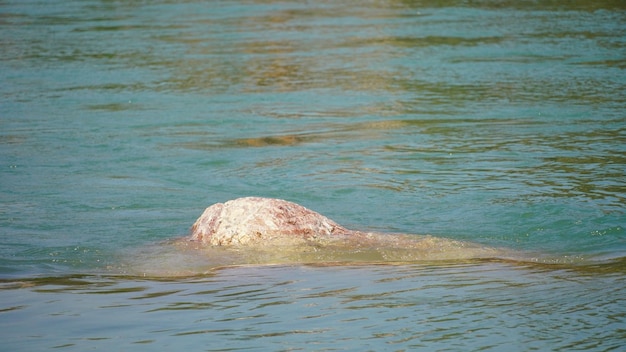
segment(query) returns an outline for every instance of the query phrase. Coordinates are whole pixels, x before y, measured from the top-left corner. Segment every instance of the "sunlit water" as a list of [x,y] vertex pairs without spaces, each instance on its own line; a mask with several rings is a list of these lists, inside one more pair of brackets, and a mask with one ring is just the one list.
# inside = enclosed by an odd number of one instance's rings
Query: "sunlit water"
[[[0,1],[0,350],[21,350],[373,350],[619,350],[626,342],[626,214],[626,7],[621,1],[443,1],[85,1]],[[211,204],[250,195],[284,198],[311,208],[352,229],[385,233],[427,234],[480,248],[480,253],[439,245],[440,257],[388,247],[289,254],[279,251],[198,249],[177,245],[197,217]]]

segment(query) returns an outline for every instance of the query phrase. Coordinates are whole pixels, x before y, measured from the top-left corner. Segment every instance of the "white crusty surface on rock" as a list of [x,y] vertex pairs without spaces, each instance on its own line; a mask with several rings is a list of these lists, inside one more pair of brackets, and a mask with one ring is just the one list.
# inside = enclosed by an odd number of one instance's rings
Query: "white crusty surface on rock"
[[352,232],[322,215],[297,204],[283,200],[277,199],[254,197],[247,197],[233,200],[223,203],[218,203],[208,207],[192,227],[190,240],[212,245],[244,245],[248,244],[292,242],[296,240],[319,240],[326,237],[348,235]]

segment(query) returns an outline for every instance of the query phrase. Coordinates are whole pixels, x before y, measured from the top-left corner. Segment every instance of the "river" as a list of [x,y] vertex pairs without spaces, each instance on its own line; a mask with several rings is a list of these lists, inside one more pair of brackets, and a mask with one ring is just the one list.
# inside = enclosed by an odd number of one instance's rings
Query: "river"
[[[610,351],[626,344],[626,5],[621,1],[273,1],[225,1],[0,0],[0,245],[0,334],[3,350],[156,350],[262,351],[555,350]],[[426,235],[506,250],[516,255],[473,258],[354,261],[349,253],[333,260],[279,261],[241,255],[234,261],[216,254],[209,258],[171,246],[209,205],[245,196],[276,197],[301,204],[357,231]]]

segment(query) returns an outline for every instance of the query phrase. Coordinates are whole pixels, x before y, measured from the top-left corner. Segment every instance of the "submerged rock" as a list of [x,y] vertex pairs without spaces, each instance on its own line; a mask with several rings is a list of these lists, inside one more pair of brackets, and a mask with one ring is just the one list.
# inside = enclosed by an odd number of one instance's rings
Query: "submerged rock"
[[486,259],[518,260],[520,254],[512,251],[483,246],[479,244],[426,235],[381,233],[350,230],[322,215],[297,204],[285,200],[253,197],[247,197],[209,206],[192,226],[190,236],[156,243],[124,257],[133,259],[119,268],[125,274],[133,273],[157,277],[205,274],[215,269],[237,266],[278,265],[288,264],[323,265],[397,264]]
[[405,261],[455,259],[486,258],[503,253],[498,250],[471,243],[424,235],[390,234],[349,230],[326,217],[302,206],[285,200],[255,197],[246,197],[212,205],[206,209],[193,225],[187,243],[206,244],[213,248],[230,248],[241,249],[236,253],[247,257],[246,262],[308,262],[331,261]]
[[133,260],[119,268],[126,274],[131,273],[158,277],[195,275],[207,273],[217,268],[240,266],[299,264],[322,265],[395,264],[487,259],[515,259],[518,255],[508,250],[492,248],[473,243],[426,235],[380,233],[349,230],[323,215],[286,200],[253,197],[247,197],[209,206],[192,226],[190,236],[154,244],[126,256]]

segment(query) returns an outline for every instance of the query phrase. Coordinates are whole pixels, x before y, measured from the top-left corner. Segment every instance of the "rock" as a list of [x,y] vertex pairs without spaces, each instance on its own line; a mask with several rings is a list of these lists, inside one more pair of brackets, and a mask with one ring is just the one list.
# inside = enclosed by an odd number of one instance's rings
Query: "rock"
[[346,236],[354,233],[324,216],[297,204],[283,200],[278,199],[254,197],[245,197],[222,203],[218,203],[208,207],[192,227],[190,240],[218,246],[245,245],[273,242],[293,243],[299,241],[311,241],[320,240],[334,236]]
[[283,200],[257,197],[245,197],[209,206],[192,226],[190,236],[175,243],[187,249],[198,250],[206,256],[220,262],[232,264],[270,263],[405,262],[432,260],[450,260],[498,257],[504,255],[503,251],[472,243],[424,235],[378,233],[349,230],[324,216],[297,204]]

